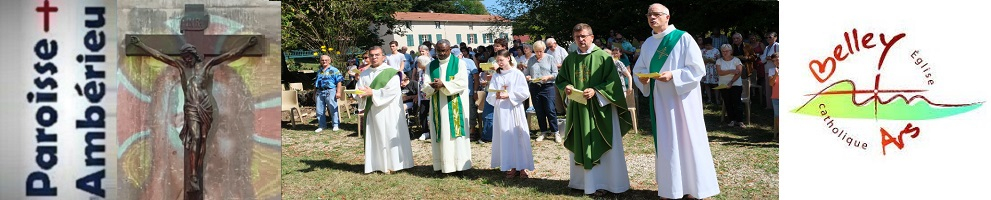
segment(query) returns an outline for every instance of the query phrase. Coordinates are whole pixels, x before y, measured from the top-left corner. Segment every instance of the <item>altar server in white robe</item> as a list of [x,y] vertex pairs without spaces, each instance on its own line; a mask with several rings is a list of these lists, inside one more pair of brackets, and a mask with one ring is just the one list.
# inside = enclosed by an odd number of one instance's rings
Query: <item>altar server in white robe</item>
[[461,61],[457,56],[451,54],[451,44],[447,39],[439,40],[435,49],[438,59],[430,62],[423,74],[430,81],[423,85],[421,90],[429,100],[428,126],[431,136],[433,159],[433,170],[445,173],[463,171],[471,168],[471,153],[469,137],[470,123],[468,115],[470,99],[470,91],[467,76],[468,72],[466,63]]
[[[660,4],[653,4],[648,9],[647,20],[654,34],[645,40],[641,48],[640,58],[633,69],[639,80],[634,82],[644,95],[651,98],[651,112],[652,130],[656,152],[656,180],[658,187],[658,196],[665,198],[706,198],[720,193],[717,180],[703,116],[699,83],[705,74],[704,62],[697,44],[692,36],[668,24],[671,13],[666,7]],[[649,73],[659,73],[660,77],[652,78],[640,77]]]
[[357,89],[361,91],[359,103],[364,110],[366,116],[365,157],[365,173],[370,173],[376,171],[381,171],[388,174],[395,171],[413,167],[412,153],[406,120],[395,120],[399,119],[405,119],[405,111],[402,107],[400,77],[396,69],[384,64],[385,57],[380,47],[376,46],[369,49],[369,54],[372,64],[370,68],[361,72]]
[[530,97],[529,89],[524,74],[510,62],[512,55],[509,50],[501,50],[496,53],[496,61],[499,68],[490,81],[486,101],[494,106],[492,153],[492,168],[498,168],[502,171],[507,171],[507,177],[519,176],[525,178],[529,178],[530,173],[535,169],[527,119],[525,113],[525,109],[522,103]]

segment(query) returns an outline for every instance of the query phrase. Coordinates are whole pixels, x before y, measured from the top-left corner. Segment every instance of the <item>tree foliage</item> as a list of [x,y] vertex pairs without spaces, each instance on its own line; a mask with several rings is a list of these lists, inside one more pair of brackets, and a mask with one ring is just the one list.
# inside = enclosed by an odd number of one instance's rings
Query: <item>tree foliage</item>
[[[519,35],[555,37],[559,41],[573,41],[571,30],[577,23],[588,23],[592,28],[597,38],[607,37],[610,29],[623,34],[627,38],[634,37],[642,40],[650,35],[650,31],[645,14],[651,2],[633,0],[500,0],[499,4],[504,7],[493,12],[500,15],[513,20],[513,33]],[[702,1],[658,1],[668,7],[671,13],[670,23],[696,37],[704,36],[713,29],[720,29],[724,31],[742,32],[745,36],[750,33],[761,34],[778,29],[778,1],[728,1],[704,0]]]
[[389,30],[385,34],[403,34],[403,22],[396,20],[393,14],[397,12],[423,12],[432,11],[442,13],[477,14],[489,14],[481,1],[469,0],[441,1],[423,0],[389,1],[347,0],[319,1],[288,0],[282,3],[282,30],[283,49],[289,50],[296,49],[318,50],[322,47],[334,50],[327,52],[333,56],[346,55],[374,46],[383,44],[378,31],[381,27]]
[[486,15],[489,14],[482,2],[477,0],[455,0],[451,1],[414,1],[412,8],[408,11],[415,12],[428,12],[432,11],[436,13],[443,13],[466,14]]

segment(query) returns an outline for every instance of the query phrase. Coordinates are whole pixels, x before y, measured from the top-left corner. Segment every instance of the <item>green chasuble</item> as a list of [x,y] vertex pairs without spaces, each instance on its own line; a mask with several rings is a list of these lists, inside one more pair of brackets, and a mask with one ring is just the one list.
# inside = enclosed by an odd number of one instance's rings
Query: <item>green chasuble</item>
[[[564,95],[564,91],[569,84],[576,89],[581,90],[592,88],[610,102],[605,106],[600,108],[598,97],[592,97],[586,105],[574,102],[567,103],[564,146],[575,155],[575,164],[581,165],[586,169],[591,169],[600,162],[601,156],[613,146],[612,136],[613,132],[612,117],[619,117],[620,135],[624,135],[632,128],[631,115],[628,111],[620,77],[612,57],[597,47],[593,47],[592,53],[581,55],[576,53],[570,54],[565,58],[555,81],[559,94]],[[612,116],[611,109],[616,109],[618,116]]]
[[[460,95],[448,96],[443,96],[438,89],[430,98],[431,108],[433,111],[433,123],[434,129],[439,135],[441,132],[441,126],[442,122],[440,117],[442,116],[440,107],[441,107],[440,101],[447,102],[448,108],[442,111],[447,113],[448,119],[447,119],[450,125],[449,130],[452,139],[459,137],[467,136],[466,124],[462,119],[465,115],[462,109],[464,102],[461,102]],[[459,71],[459,64],[461,63],[458,57],[452,55],[448,58],[450,59],[447,64],[445,73],[442,77],[440,73],[440,67],[439,60],[435,60],[429,63],[429,68],[428,68],[431,78],[439,78],[445,81],[451,81]],[[435,136],[435,140],[438,142],[442,141],[440,136]]]

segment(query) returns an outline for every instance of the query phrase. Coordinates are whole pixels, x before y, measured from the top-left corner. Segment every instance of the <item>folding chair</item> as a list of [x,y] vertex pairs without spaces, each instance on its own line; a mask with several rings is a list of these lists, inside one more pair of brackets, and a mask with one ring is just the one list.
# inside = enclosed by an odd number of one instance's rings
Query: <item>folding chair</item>
[[[631,81],[634,81],[633,76],[630,76],[628,80],[628,87],[626,92],[626,96],[627,110],[631,113],[634,132],[635,133],[639,133],[638,124],[637,113],[636,98],[638,98],[634,95],[633,84],[635,84]],[[651,99],[651,104],[653,100]],[[649,111],[652,112],[654,111]]]
[[293,90],[297,91],[301,91],[303,90],[303,86],[302,83],[289,83],[290,89]]
[[299,118],[299,121],[302,122],[302,117],[300,114],[300,110],[298,101],[296,91],[292,90],[282,91],[281,96],[282,94],[282,105],[281,112],[289,111],[290,115],[289,121],[291,122],[293,128],[295,129],[296,122],[296,118]]
[[751,93],[752,83],[751,78],[745,78],[747,79],[743,79],[743,89],[741,97],[741,101],[743,101],[745,105],[746,120],[746,124],[751,125],[751,102],[752,97]]

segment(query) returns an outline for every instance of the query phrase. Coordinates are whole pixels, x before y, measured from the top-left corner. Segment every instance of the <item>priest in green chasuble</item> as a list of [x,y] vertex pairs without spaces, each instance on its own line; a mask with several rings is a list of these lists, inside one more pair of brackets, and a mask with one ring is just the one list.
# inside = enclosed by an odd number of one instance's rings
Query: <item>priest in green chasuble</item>
[[441,39],[435,47],[438,59],[429,63],[425,72],[428,82],[422,86],[421,90],[429,99],[429,105],[428,125],[431,136],[433,159],[433,170],[448,173],[467,170],[471,168],[471,154],[469,136],[469,115],[470,91],[467,76],[468,72],[466,63],[462,61],[455,55],[451,55],[451,44],[447,39]]
[[563,144],[571,153],[569,187],[582,190],[587,194],[603,195],[605,192],[622,193],[630,188],[629,178],[623,149],[622,136],[632,128],[630,113],[628,111],[620,77],[611,56],[592,44],[594,37],[591,27],[581,22],[573,28],[573,37],[579,51],[565,58],[556,79],[556,88],[564,94],[575,96],[566,98],[566,122],[562,131],[566,135]]

